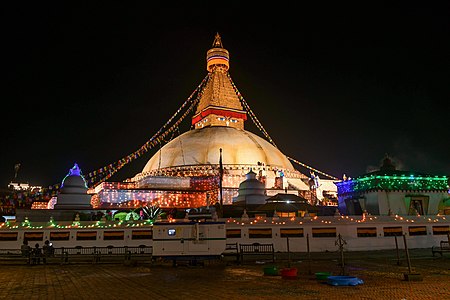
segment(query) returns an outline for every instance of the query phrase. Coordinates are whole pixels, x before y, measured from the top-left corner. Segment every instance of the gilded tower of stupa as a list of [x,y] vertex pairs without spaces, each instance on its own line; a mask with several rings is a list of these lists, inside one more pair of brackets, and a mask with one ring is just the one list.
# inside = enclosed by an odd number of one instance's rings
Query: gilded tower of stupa
[[192,119],[192,123],[197,130],[207,126],[226,126],[240,129],[244,129],[244,122],[247,118],[246,112],[243,108],[237,95],[227,76],[229,68],[229,52],[223,48],[220,36],[216,34],[212,47],[207,53],[207,70],[210,74],[209,79],[204,89],[195,113]]

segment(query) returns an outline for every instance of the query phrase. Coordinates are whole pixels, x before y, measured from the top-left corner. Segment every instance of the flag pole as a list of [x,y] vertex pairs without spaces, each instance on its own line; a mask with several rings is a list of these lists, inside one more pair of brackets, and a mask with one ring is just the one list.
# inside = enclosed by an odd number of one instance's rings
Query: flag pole
[[219,151],[220,151],[219,164],[219,172],[220,178],[219,185],[220,191],[219,189],[220,195],[220,214],[222,218],[223,212],[223,187],[222,189],[223,181],[223,172],[222,155],[222,148],[220,148]]

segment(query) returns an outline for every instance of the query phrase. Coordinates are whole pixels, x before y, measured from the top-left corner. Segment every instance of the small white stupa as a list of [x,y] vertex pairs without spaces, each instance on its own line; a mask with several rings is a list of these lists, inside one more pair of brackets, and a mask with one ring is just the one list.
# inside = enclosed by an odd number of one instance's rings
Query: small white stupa
[[265,187],[263,183],[259,181],[256,177],[256,173],[251,170],[246,174],[246,180],[240,183],[238,192],[238,196],[233,199],[233,204],[265,204],[267,197],[265,193]]
[[86,182],[76,162],[73,167],[69,171],[69,172],[63,180],[57,199],[54,209],[92,209],[91,202],[91,195],[87,194],[88,187]]

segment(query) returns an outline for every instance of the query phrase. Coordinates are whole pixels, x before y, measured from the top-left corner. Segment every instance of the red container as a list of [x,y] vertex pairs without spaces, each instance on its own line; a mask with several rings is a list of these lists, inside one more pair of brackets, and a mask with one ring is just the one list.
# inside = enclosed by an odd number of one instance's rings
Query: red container
[[298,272],[297,268],[283,268],[285,269],[281,269],[280,273],[282,277],[282,278],[289,279],[293,279],[297,278],[297,272]]

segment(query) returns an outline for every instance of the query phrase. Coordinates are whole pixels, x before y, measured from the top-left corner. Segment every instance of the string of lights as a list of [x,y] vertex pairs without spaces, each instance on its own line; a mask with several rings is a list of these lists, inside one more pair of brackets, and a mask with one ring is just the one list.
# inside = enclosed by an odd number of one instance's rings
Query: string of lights
[[[255,125],[269,141],[274,147],[278,148],[272,139],[251,109],[250,108],[250,107],[241,94],[232,80],[231,77],[229,73],[227,73],[227,76],[231,83],[235,91],[246,111],[247,111]],[[338,180],[338,178],[316,169],[312,167],[298,161],[288,156],[286,156],[288,159],[304,167],[317,173],[325,176],[330,178],[334,180]]]
[[[238,225],[263,225],[267,224],[282,225],[309,225],[307,224],[318,225],[323,224],[344,225],[361,223],[377,225],[381,224],[389,226],[398,226],[412,224],[416,225],[437,224],[433,228],[433,232],[439,232],[439,234],[447,234],[449,231],[448,221],[445,216],[439,215],[431,217],[429,216],[401,216],[397,215],[387,216],[373,216],[369,215],[355,216],[340,216],[325,216],[278,218],[265,217],[249,218],[235,218],[231,217],[226,220],[228,224],[234,223]],[[22,222],[10,222],[8,221],[0,223],[0,229],[7,229],[12,230],[21,228],[25,229],[40,229],[49,228],[68,229],[72,228],[76,229],[93,228],[113,228],[136,227],[151,227],[153,220],[137,220],[132,223],[114,220],[86,221],[67,221],[58,223],[52,218],[47,222],[30,222],[27,218]],[[386,227],[389,229],[393,227]]]
[[255,125],[263,134],[269,141],[274,147],[278,148],[273,140],[264,128],[256,116],[253,112],[250,107],[241,94],[232,80],[230,75],[227,71],[227,76],[239,99],[244,107],[244,108],[250,116]]
[[317,173],[328,177],[334,180],[339,180],[339,179],[333,176],[316,169],[303,163],[292,158],[288,156],[286,156],[288,159],[300,165]]
[[372,175],[345,181],[337,183],[338,190],[339,194],[358,193],[373,190],[410,190],[433,191],[448,191],[448,178],[445,176],[440,177],[436,176],[422,176],[412,175],[408,176],[404,175],[399,176],[397,175]]
[[[188,98],[182,105],[169,119],[152,137],[137,150],[117,161],[90,173],[86,175],[88,182],[94,186],[94,187],[110,178],[112,176],[124,166],[130,162],[141,156],[156,145],[164,141],[168,134],[174,132],[187,115],[191,112],[198,102],[204,85],[209,80],[209,73],[191,94]],[[178,120],[168,129],[164,131],[169,124],[171,124],[175,118],[187,105],[190,105]],[[197,97],[193,100],[193,98],[197,93]],[[101,175],[102,177],[98,179]]]

